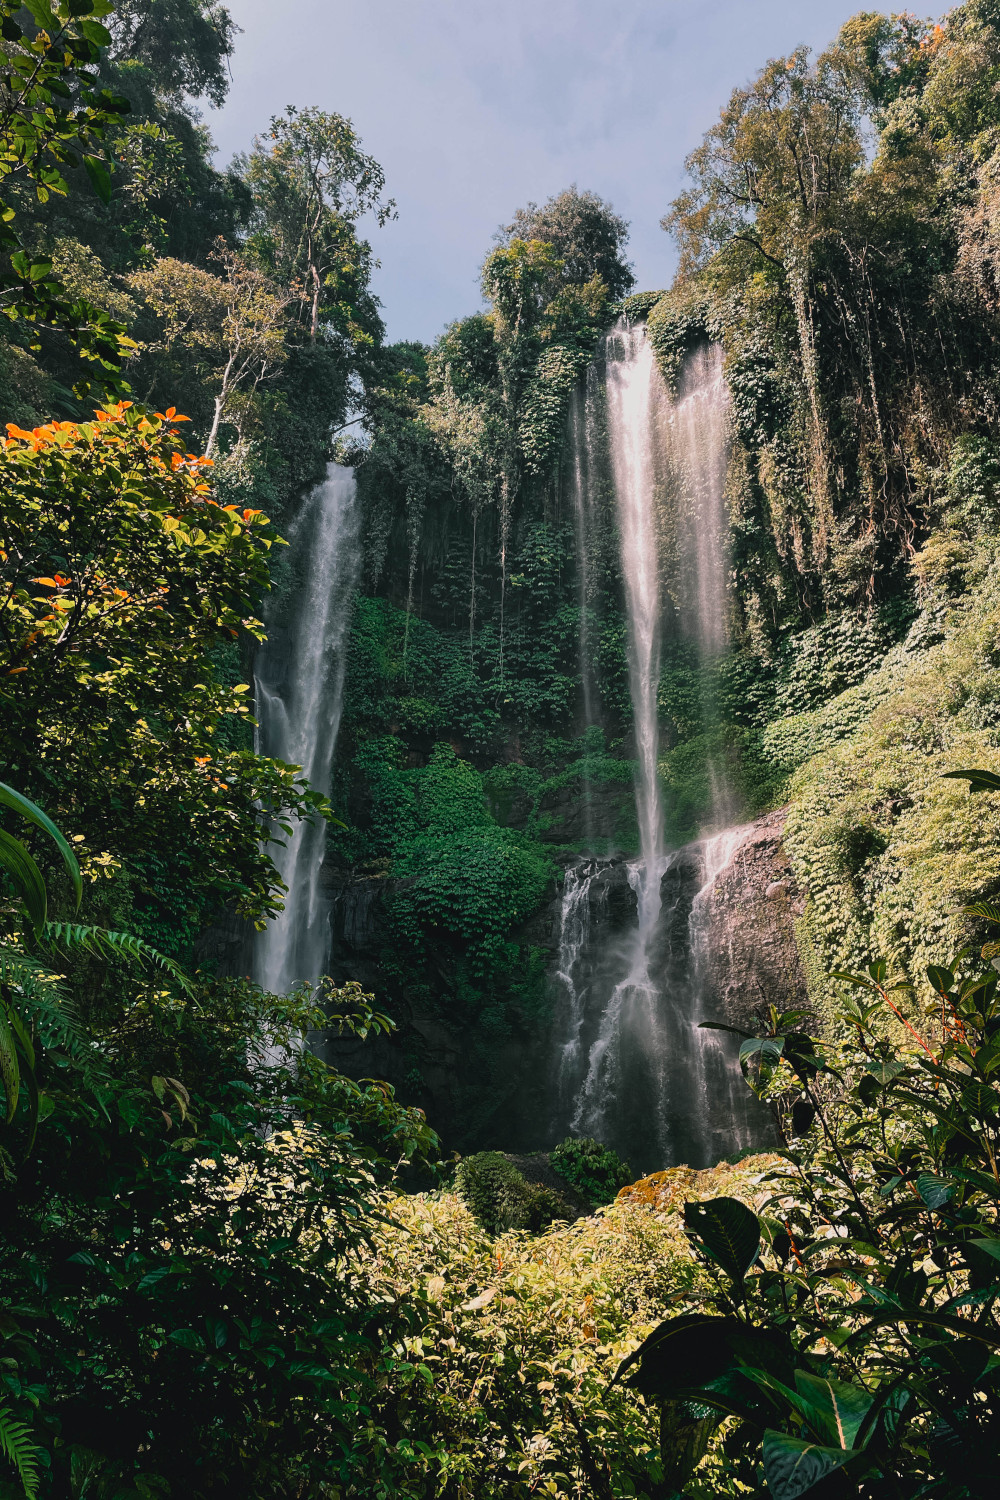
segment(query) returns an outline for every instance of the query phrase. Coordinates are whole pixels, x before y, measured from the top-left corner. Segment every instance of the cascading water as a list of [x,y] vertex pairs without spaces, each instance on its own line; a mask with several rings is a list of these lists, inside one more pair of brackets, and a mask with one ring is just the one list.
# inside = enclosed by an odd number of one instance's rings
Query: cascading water
[[[658,693],[661,663],[662,599],[657,507],[670,494],[679,576],[678,626],[696,645],[703,665],[727,649],[725,476],[728,454],[729,397],[718,347],[695,351],[683,368],[677,401],[671,402],[643,328],[622,321],[607,335],[603,355],[608,464],[614,491],[628,629],[628,667],[634,726],[639,857],[623,869],[635,902],[629,931],[612,941],[595,941],[589,931],[592,891],[609,864],[593,860],[569,869],[564,887],[557,972],[562,989],[564,1025],[557,1066],[560,1107],[554,1129],[591,1133],[631,1156],[636,1165],[707,1164],[749,1143],[759,1126],[748,1107],[732,1048],[721,1034],[697,1028],[708,1009],[706,947],[711,938],[706,916],[714,883],[747,835],[737,828],[670,853],[665,851],[659,780]],[[571,435],[575,450],[573,497],[579,542],[586,545],[587,488],[598,470],[592,396],[578,406]],[[715,790],[713,820],[724,819],[731,805],[721,769],[712,768]],[[587,558],[580,557],[581,576],[587,577]]]
[[[680,607],[677,613],[679,630],[696,645],[701,668],[708,668],[729,646],[727,579],[729,560],[725,486],[729,447],[730,395],[724,372],[724,353],[720,344],[701,346],[689,354],[681,370],[677,398],[671,417],[669,445],[673,485]],[[709,747],[706,751],[706,767],[712,795],[711,826],[724,829],[738,814],[738,805],[723,762]],[[709,673],[702,671],[702,713],[706,726],[715,716]]]
[[[255,681],[259,752],[299,767],[313,789],[328,794],[342,708],[347,639],[353,596],[358,580],[360,542],[354,471],[332,463],[325,480],[312,491],[289,533],[292,567],[297,570],[300,585],[283,605],[283,618],[268,623],[268,639],[258,658]],[[287,889],[284,911],[258,936],[254,958],[254,978],[270,993],[285,994],[303,980],[317,980],[326,963],[330,939],[328,913],[319,885],[327,825],[319,817],[299,822],[283,846],[271,845],[274,861]]]
[[641,858],[628,866],[628,881],[636,895],[638,924],[620,976],[614,985],[589,1050],[571,1126],[610,1139],[638,1103],[647,1117],[659,1146],[665,1150],[663,1104],[665,1085],[663,1070],[671,1048],[658,990],[650,969],[650,946],[660,913],[660,886],[664,857],[658,771],[659,738],[657,704],[661,642],[660,582],[655,517],[657,470],[657,434],[667,395],[643,326],[631,327],[622,319],[605,340],[604,359],[608,443],[617,510],[628,621],[628,662],[637,758],[636,803]]

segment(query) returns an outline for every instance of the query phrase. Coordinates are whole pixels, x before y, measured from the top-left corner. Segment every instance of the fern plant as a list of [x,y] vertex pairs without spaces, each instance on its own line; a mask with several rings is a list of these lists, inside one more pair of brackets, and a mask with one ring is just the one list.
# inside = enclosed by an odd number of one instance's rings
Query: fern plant
[[0,1451],[13,1465],[20,1479],[26,1496],[31,1500],[37,1495],[38,1483],[38,1462],[39,1450],[33,1442],[28,1427],[13,1415],[8,1406],[0,1406]]
[[[27,1152],[33,1148],[40,1106],[36,1074],[36,1044],[62,1049],[72,1057],[92,1085],[95,1080],[95,1068],[88,1042],[52,962],[76,949],[107,960],[116,956],[162,969],[186,994],[192,992],[188,978],[174,961],[132,934],[71,922],[48,920],[48,891],[41,869],[23,842],[0,827],[0,865],[14,889],[14,932],[0,935],[0,1082],[3,1086],[6,1124],[13,1122],[23,1092],[26,1098]],[[76,857],[60,829],[36,804],[10,786],[0,782],[0,803],[50,836],[60,854],[71,883],[77,909],[82,899],[82,878]],[[26,950],[31,941],[39,956]]]

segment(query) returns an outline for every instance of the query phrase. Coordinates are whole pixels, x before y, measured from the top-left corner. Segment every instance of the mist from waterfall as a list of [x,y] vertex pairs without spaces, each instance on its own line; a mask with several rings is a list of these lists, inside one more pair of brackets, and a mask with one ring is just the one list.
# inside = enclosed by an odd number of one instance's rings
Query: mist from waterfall
[[[684,362],[676,400],[671,400],[643,326],[621,320],[609,334],[571,418],[573,497],[582,580],[588,577],[587,541],[602,457],[612,480],[628,631],[628,669],[634,728],[639,856],[627,863],[586,859],[569,868],[565,878],[556,979],[562,996],[562,1039],[556,1060],[557,1132],[567,1125],[575,1132],[596,1135],[642,1165],[707,1164],[753,1140],[755,1124],[729,1040],[696,1024],[705,1017],[709,901],[717,876],[735,856],[748,831],[736,827],[673,852],[665,849],[658,765],[660,750],[658,705],[665,595],[660,544],[662,507],[670,507],[677,568],[676,628],[696,644],[700,663],[709,664],[728,648],[726,482],[730,400],[719,346],[698,349]],[[627,880],[634,899],[634,922],[615,932],[602,922],[598,893],[605,879]],[[712,819],[724,818],[733,803],[719,767]],[[606,437],[595,430],[597,403],[589,387],[603,372]]]
[[[299,580],[298,588],[279,602],[278,618],[268,620],[268,638],[258,657],[255,678],[258,752],[299,767],[313,789],[329,795],[334,754],[342,711],[347,639],[360,562],[360,534],[354,471],[331,463],[325,480],[310,493],[288,534],[292,566]],[[320,817],[298,822],[282,845],[272,844],[269,849],[287,890],[284,910],[255,940],[254,977],[269,993],[286,994],[300,981],[318,979],[326,966],[330,940],[329,913],[320,886],[327,825]]]

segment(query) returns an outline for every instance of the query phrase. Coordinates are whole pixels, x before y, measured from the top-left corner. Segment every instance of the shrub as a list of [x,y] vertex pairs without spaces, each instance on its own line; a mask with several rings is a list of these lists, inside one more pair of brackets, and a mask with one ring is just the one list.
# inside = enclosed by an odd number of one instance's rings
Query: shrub
[[551,1165],[559,1175],[595,1204],[608,1203],[621,1188],[630,1184],[635,1176],[629,1165],[614,1150],[591,1138],[566,1137],[551,1153]]
[[559,1194],[542,1184],[527,1182],[521,1173],[501,1152],[481,1152],[464,1159],[459,1165],[456,1175],[456,1190],[476,1220],[487,1233],[497,1235],[509,1230],[541,1231],[558,1218],[572,1217],[569,1207]]

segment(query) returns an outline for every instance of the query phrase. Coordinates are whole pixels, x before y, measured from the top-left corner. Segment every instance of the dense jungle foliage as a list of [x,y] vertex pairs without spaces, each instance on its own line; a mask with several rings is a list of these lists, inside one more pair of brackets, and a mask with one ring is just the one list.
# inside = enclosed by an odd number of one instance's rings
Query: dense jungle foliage
[[[998,708],[1000,5],[970,0],[937,23],[861,12],[823,55],[776,59],[732,98],[690,162],[691,186],[666,214],[682,260],[672,289],[634,294],[623,220],[577,187],[514,212],[483,260],[484,308],[450,326],[433,346],[387,344],[370,284],[376,231],[396,209],[352,122],[316,107],[288,107],[222,172],[197,108],[223,100],[238,27],[216,0],[0,0],[0,405],[3,414],[0,645],[0,1495],[98,1500],[293,1496],[680,1500],[720,1495],[980,1498],[992,1493],[1000,1370],[996,941],[1000,835]],[[672,841],[711,821],[713,766],[725,765],[740,817],[788,804],[786,845],[805,904],[796,931],[811,1011],[767,1012],[741,1045],[748,1086],[772,1108],[780,1151],[697,1174],[682,1166],[629,1185],[630,1169],[597,1141],[568,1139],[544,1161],[485,1150],[445,1168],[422,1110],[435,1053],[461,1059],[450,1136],[502,1145],[524,1061],[549,1021],[544,914],[568,854],[634,849],[633,746],[615,519],[607,495],[591,514],[582,569],[571,440],[602,338],[618,316],[644,322],[670,391],[694,349],[721,342],[730,394],[728,648],[706,657],[681,628],[688,584],[662,495],[661,783]],[[378,898],[365,992],[336,946],[334,977],[281,998],[244,980],[247,937],[281,906],[266,835],[332,808],[289,767],[254,752],[253,650],[296,586],[281,533],[334,454],[355,463],[364,521],[364,587],[355,605],[329,836],[330,877]],[[361,1075],[389,1062],[401,1092],[319,1061],[317,1038]]]

